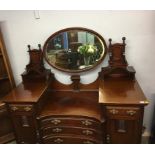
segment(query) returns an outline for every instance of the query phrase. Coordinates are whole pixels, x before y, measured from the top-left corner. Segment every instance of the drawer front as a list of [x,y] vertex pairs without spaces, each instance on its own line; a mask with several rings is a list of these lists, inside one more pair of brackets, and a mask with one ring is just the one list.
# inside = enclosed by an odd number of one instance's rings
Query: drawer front
[[141,114],[140,116],[140,108],[136,107],[119,107],[113,106],[110,106],[106,107],[106,113],[108,117],[108,118],[113,119],[117,119],[117,118],[119,119],[124,118],[122,119],[127,119],[132,120],[140,118]]
[[28,113],[26,112],[31,113],[33,112],[33,105],[9,105],[10,111],[14,113],[24,112]]
[[61,127],[57,126],[59,127],[50,127],[44,128],[41,130],[42,136],[42,137],[46,137],[50,135],[67,135],[69,134],[83,136],[92,137],[94,138],[101,139],[102,137],[100,132],[102,131],[97,131],[92,129],[86,128],[70,127]]
[[98,130],[102,129],[101,128],[101,124],[99,120],[98,122],[96,119],[96,121],[93,119],[80,118],[64,117],[49,117],[51,118],[47,118],[40,121],[41,127],[42,128],[47,127],[62,126],[70,126],[74,127],[73,126],[85,128],[92,128]]
[[72,135],[74,136],[51,136],[43,139],[43,143],[46,144],[100,144],[103,142],[101,141],[96,141],[98,140],[83,137],[79,137]]

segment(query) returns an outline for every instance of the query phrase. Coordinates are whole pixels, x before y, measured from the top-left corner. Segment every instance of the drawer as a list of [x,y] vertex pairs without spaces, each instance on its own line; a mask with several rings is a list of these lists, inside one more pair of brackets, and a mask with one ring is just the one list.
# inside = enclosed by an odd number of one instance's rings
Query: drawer
[[101,141],[89,138],[74,136],[76,135],[71,135],[73,136],[51,136],[44,138],[43,139],[43,143],[46,144],[100,144],[103,142]]
[[119,119],[124,118],[122,119],[127,119],[131,120],[140,118],[141,114],[140,116],[140,108],[136,107],[119,107],[113,106],[109,106],[107,107],[106,108],[106,113],[108,118],[113,119],[117,119],[117,118]]
[[10,111],[14,113],[25,112],[29,112],[29,113],[33,112],[33,105],[25,105],[27,104],[23,105],[16,105],[12,104],[14,105],[9,105]]
[[53,117],[49,117],[45,119],[42,119],[40,122],[41,129],[42,128],[47,127],[62,126],[68,126],[75,127],[73,126],[87,128],[92,128],[98,130],[102,129],[101,128],[101,122],[99,120],[86,117],[72,117],[74,116],[70,117],[71,116],[66,117],[60,116],[62,117],[51,116]]
[[98,131],[92,129],[86,128],[70,127],[46,127],[48,128],[43,128],[41,131],[42,137],[46,137],[53,134],[54,135],[70,135],[68,134],[83,136],[91,137],[95,138],[100,139],[102,138],[101,131],[102,130]]

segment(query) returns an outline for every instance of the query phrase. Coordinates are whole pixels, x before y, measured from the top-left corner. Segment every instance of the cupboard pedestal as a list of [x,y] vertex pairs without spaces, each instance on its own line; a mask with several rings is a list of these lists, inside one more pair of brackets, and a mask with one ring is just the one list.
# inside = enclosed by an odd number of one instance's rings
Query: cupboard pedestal
[[100,87],[99,89],[100,93],[99,97],[99,101],[102,106],[106,120],[106,131],[107,143],[116,144],[130,144],[141,143],[143,120],[144,107],[148,102],[145,97],[140,87],[139,86],[137,81],[121,80],[109,80],[105,81],[101,81]]

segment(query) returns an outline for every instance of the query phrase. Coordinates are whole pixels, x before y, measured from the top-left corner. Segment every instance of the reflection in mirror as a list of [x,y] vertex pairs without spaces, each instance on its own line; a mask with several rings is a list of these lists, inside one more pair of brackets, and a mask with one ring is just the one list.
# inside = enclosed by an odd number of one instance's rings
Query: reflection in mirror
[[79,29],[68,29],[70,30],[62,31],[54,35],[47,40],[44,46],[45,57],[49,64],[60,70],[72,72],[77,72],[89,69],[98,64],[100,60],[104,57],[106,48],[105,44],[101,38],[95,34],[91,32],[85,30]]

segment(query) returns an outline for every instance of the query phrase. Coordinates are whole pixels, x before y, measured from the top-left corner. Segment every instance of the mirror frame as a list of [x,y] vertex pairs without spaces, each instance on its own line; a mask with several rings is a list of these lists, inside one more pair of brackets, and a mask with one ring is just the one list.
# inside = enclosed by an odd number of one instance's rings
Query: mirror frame
[[[107,46],[105,41],[103,37],[99,34],[93,30],[87,28],[79,27],[72,27],[68,28],[62,29],[56,32],[49,37],[45,42],[43,48],[43,55],[47,63],[54,68],[60,71],[66,72],[69,73],[79,73],[91,70],[95,68],[103,61],[107,53]],[[91,67],[81,69],[77,70],[64,69],[50,63],[47,58],[46,55],[46,48],[49,41],[57,35],[63,32],[70,31],[72,30],[78,30],[88,32],[95,35],[96,36],[101,40],[104,46],[105,52],[104,50],[104,54],[100,60]]]

